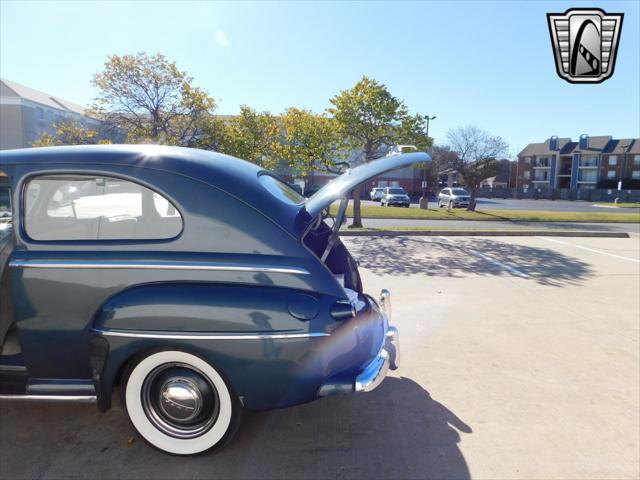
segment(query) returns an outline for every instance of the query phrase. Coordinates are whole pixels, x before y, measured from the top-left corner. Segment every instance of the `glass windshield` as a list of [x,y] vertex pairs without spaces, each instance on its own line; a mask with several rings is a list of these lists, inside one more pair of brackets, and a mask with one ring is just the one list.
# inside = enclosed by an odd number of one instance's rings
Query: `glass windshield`
[[459,188],[455,188],[451,190],[454,195],[469,195],[467,191],[463,189]]
[[303,196],[286,183],[271,175],[267,174],[261,174],[259,178],[260,183],[273,195],[283,202],[297,205],[301,204],[305,201],[305,197]]
[[401,188],[390,188],[388,191],[389,194],[393,194],[400,195],[405,194],[405,191]]

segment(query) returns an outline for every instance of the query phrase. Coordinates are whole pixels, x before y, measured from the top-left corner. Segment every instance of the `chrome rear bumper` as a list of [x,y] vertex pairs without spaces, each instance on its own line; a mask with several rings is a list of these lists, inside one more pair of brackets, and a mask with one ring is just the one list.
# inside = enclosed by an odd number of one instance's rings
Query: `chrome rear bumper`
[[399,334],[397,328],[387,325],[391,315],[391,302],[390,293],[383,289],[377,303],[380,308],[379,312],[385,329],[384,341],[378,353],[355,378],[334,378],[321,385],[318,391],[317,396],[322,397],[339,394],[358,392],[368,392],[373,390],[381,384],[389,370],[396,370],[399,366],[400,355]]
[[387,375],[389,369],[396,370],[399,366],[399,339],[398,330],[394,327],[389,327],[385,337],[385,344],[376,357],[363,371],[361,374],[356,377],[354,384],[354,392],[368,392],[373,390],[379,386]]

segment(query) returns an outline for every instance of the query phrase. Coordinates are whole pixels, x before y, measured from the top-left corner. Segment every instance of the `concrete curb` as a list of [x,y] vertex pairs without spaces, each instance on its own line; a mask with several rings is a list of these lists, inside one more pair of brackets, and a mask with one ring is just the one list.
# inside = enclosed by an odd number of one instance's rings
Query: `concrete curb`
[[[499,217],[489,219],[455,218],[429,218],[407,217],[373,217],[363,216],[362,220],[401,220],[424,221],[445,221],[468,222],[484,222],[491,223],[496,222],[511,223],[515,225],[519,224],[540,223],[581,223],[590,224],[594,223],[617,224],[638,224],[640,222],[634,218],[610,221],[594,219],[586,220],[558,220],[518,219],[514,219]],[[628,213],[623,213],[630,216],[637,217],[639,212]],[[352,217],[345,217],[349,220],[352,220]]]
[[340,236],[385,236],[393,237],[400,236],[524,236],[580,237],[607,238],[630,238],[627,232],[573,231],[539,230],[504,230],[498,231],[466,230],[384,230],[362,230],[342,231],[338,232]]

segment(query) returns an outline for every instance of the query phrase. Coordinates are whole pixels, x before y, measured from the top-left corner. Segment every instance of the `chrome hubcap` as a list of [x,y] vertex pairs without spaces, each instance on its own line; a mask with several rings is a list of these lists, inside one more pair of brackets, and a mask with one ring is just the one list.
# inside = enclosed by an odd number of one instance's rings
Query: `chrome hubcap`
[[142,405],[147,417],[160,431],[177,438],[193,438],[201,435],[210,429],[217,419],[219,411],[219,399],[215,388],[204,374],[191,366],[177,363],[172,363],[159,366],[148,375],[143,384],[141,395]]
[[165,383],[161,388],[159,405],[162,412],[174,421],[188,421],[194,419],[200,412],[202,408],[202,394],[196,385],[187,379],[179,378]]

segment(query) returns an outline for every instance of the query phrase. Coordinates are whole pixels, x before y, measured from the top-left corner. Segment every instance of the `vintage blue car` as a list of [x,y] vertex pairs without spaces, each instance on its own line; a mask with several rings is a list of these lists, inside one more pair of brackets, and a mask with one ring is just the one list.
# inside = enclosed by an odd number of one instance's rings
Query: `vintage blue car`
[[[276,175],[253,164],[217,153],[172,147],[120,145],[39,148],[0,152],[0,172],[8,181],[11,215],[0,230],[0,399],[34,399],[96,403],[103,411],[110,407],[113,387],[119,386],[128,415],[140,435],[157,448],[175,454],[196,454],[228,440],[237,428],[243,408],[259,410],[291,406],[333,394],[370,391],[382,382],[388,370],[398,368],[398,331],[388,324],[391,313],[389,292],[383,291],[378,299],[364,294],[357,266],[336,233],[344,219],[349,193],[358,185],[386,171],[430,160],[424,152],[391,156],[351,169],[306,200]],[[327,208],[340,199],[340,206],[332,224]]]

